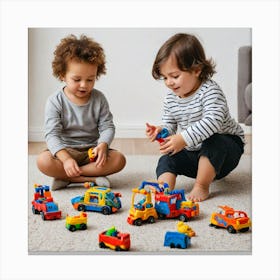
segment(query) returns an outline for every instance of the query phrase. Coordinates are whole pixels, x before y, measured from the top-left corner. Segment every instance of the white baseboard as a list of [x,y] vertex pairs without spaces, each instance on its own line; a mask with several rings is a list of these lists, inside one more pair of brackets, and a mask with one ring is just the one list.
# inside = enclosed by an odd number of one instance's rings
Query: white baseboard
[[[141,125],[141,124],[134,125],[128,124],[124,124],[120,125],[116,125],[116,133],[115,138],[146,138],[145,131],[145,124]],[[28,141],[31,142],[43,142],[44,140],[44,132],[42,128],[40,127],[30,127],[28,133]],[[243,124],[241,124],[242,128],[244,129],[245,135],[251,135],[252,131],[252,127],[250,126],[246,126]]]
[[[145,131],[145,125],[146,124],[142,125],[136,124],[138,125],[120,125],[116,126],[116,131],[115,138],[146,138]],[[28,141],[31,142],[43,142],[44,140],[44,132],[42,128],[40,127],[30,127],[28,133]]]

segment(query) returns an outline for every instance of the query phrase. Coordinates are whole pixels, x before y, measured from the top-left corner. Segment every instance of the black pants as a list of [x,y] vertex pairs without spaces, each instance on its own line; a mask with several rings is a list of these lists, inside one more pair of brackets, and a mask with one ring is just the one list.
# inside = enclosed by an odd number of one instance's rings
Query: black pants
[[244,145],[240,137],[234,135],[222,134],[214,134],[209,138],[202,142],[201,150],[195,151],[189,151],[185,149],[179,152],[172,156],[167,155],[163,155],[159,160],[158,165],[156,171],[157,177],[166,172],[172,173],[176,175],[184,175],[188,177],[195,178],[197,177],[198,164],[200,156],[204,156],[207,157],[215,169],[216,173],[215,179],[221,179],[227,175],[238,165],[240,158],[244,151]]

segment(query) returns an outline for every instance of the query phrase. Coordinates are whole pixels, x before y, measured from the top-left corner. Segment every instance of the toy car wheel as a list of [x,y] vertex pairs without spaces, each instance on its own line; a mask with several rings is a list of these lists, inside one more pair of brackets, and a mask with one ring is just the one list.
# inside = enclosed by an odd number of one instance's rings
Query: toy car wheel
[[103,207],[101,211],[103,213],[101,214],[108,215],[111,213],[111,212],[109,208],[107,207]]
[[45,216],[43,212],[40,213],[42,220],[45,220]]
[[236,233],[236,231],[233,226],[228,226],[227,229],[229,233]]
[[240,229],[240,232],[247,232],[249,229],[249,227],[245,227],[247,228]]
[[121,251],[121,248],[118,246],[116,246],[115,251]]
[[69,230],[72,232],[76,231],[76,227],[74,225],[70,225]]
[[187,222],[188,221],[188,217],[186,215],[182,214],[179,216],[179,220],[183,222]]
[[162,213],[159,213],[158,215],[159,219],[163,219],[162,220],[166,218],[166,215]]
[[170,243],[170,248],[175,248],[175,244],[174,243]]
[[35,208],[33,204],[32,209],[33,214],[39,214],[39,211],[36,209]]
[[80,229],[82,230],[86,230],[87,229],[87,225],[83,223],[83,224],[80,225]]
[[100,242],[99,245],[100,248],[106,248],[106,245],[102,242]]
[[79,204],[77,208],[78,211],[85,211],[85,205],[81,204]]
[[140,219],[136,219],[134,222],[134,225],[139,226],[143,225],[142,224],[142,220],[139,218]]
[[151,215],[148,219],[148,223],[155,223],[155,218],[152,216]]
[[181,249],[182,248],[180,244],[177,244],[176,248]]

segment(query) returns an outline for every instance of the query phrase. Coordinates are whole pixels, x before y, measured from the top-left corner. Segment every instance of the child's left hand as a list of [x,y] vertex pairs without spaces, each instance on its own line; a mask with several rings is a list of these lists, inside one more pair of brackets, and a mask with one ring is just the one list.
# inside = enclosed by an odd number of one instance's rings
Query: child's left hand
[[173,155],[179,152],[184,148],[185,148],[186,144],[181,134],[175,134],[177,135],[173,135],[166,137],[164,142],[160,144],[160,152],[163,154],[168,154]]
[[106,162],[107,161],[108,147],[107,143],[101,143],[93,149],[94,154],[97,156],[97,160],[95,162],[97,168],[100,167],[104,166],[104,165]]

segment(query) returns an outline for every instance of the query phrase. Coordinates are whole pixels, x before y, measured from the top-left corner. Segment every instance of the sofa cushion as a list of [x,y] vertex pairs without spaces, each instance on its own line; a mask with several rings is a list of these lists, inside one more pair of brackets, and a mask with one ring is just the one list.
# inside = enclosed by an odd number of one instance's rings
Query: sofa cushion
[[251,112],[252,110],[252,83],[251,83],[246,86],[244,95],[245,103],[247,107]]

